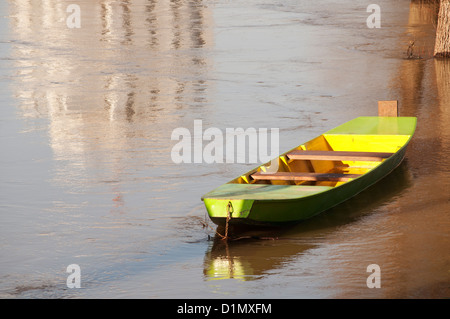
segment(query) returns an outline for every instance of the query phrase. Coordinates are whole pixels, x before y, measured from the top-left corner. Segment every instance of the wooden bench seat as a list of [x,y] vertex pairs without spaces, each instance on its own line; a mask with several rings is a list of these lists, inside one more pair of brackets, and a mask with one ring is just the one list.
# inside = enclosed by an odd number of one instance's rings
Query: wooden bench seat
[[366,152],[344,151],[328,151],[306,150],[296,150],[298,151],[293,151],[285,155],[290,159],[295,160],[318,160],[341,161],[381,161],[393,155],[395,153],[381,152]]
[[362,174],[348,174],[326,173],[314,173],[292,172],[286,172],[268,173],[264,173],[258,172],[251,175],[252,178],[256,180],[274,180],[297,181],[334,181],[338,182],[345,181],[359,177]]

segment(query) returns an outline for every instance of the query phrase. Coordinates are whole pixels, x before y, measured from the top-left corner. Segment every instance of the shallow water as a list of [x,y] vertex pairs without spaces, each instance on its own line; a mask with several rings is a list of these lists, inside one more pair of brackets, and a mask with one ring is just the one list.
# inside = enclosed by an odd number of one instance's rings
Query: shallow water
[[[403,1],[378,1],[382,10],[380,30],[367,28],[367,4],[350,1],[226,1],[77,1],[81,9],[81,28],[68,29],[66,9],[72,1],[46,1],[45,6],[29,1],[11,0],[0,4],[0,96],[3,115],[0,120],[1,157],[0,206],[0,297],[9,298],[446,298],[450,297],[449,217],[450,155],[450,62],[431,59],[434,31],[430,8]],[[419,117],[417,129],[403,164],[386,179],[351,200],[305,223],[285,229],[244,232],[241,236],[261,236],[261,240],[243,239],[226,245],[214,239],[215,227],[208,220],[200,196],[255,166],[251,164],[175,164],[171,159],[171,132],[180,126],[192,130],[195,119],[201,119],[204,128],[280,128],[280,151],[287,150],[359,115],[377,115],[377,100],[399,99],[400,115]],[[81,289],[66,287],[67,265],[78,264],[81,269]],[[366,284],[369,264],[379,264],[381,271],[381,289],[369,289]],[[416,59],[405,59],[408,42],[414,38]]]

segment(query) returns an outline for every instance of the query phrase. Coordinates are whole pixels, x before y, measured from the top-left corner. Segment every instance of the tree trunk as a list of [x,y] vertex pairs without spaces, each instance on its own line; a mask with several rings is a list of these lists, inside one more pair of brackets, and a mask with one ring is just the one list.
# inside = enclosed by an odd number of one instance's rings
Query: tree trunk
[[450,0],[441,0],[440,5],[437,28],[436,34],[436,38],[434,54],[435,57],[450,57]]

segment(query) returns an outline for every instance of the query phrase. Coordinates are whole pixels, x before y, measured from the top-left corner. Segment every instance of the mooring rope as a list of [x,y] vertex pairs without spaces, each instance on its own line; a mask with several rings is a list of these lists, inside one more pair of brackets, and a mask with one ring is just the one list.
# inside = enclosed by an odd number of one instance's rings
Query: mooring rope
[[[234,238],[232,238],[228,235],[229,231],[229,222],[232,218],[232,214],[234,213],[234,209],[232,205],[231,201],[229,201],[226,207],[227,216],[226,218],[224,235],[220,234],[217,230],[215,230],[208,224],[207,219],[207,215],[205,211],[204,222],[201,222],[203,227],[204,228],[208,227],[208,228],[221,238],[221,240],[233,241],[237,240],[246,239],[251,239],[270,240],[274,240],[278,239],[278,237],[274,237],[254,236],[242,236]],[[249,211],[248,209],[247,209],[240,212],[241,213]],[[210,237],[208,234],[208,238]]]
[[233,207],[231,201],[228,202],[226,209],[227,214],[225,228],[225,236],[223,236],[222,240],[227,240],[229,238],[228,235],[229,221],[233,212]]
[[228,235],[229,223],[229,221],[233,212],[233,209],[231,201],[227,204],[226,210],[227,212],[227,214],[225,226],[225,233],[224,235],[220,234],[217,230],[215,230],[207,223],[206,218],[206,212],[205,215],[205,220],[202,224],[204,228],[207,227],[211,229],[213,231],[219,236],[220,236],[222,240],[226,240],[230,239]]
[[[223,240],[224,238],[224,236],[218,232],[216,231],[218,230],[214,230],[213,227],[210,226],[207,221],[206,216],[205,217],[205,221],[203,222],[201,222],[204,229],[205,228],[207,227],[217,235],[221,237]],[[209,240],[210,236],[208,233],[208,238]]]

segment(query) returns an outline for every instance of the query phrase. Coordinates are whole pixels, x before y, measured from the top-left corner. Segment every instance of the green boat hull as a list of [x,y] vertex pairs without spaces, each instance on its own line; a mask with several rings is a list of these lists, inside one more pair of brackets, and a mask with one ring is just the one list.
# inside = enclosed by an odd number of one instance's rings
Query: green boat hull
[[[407,137],[402,146],[391,156],[359,177],[335,186],[297,185],[285,185],[238,183],[234,181],[223,185],[202,197],[211,220],[218,225],[231,224],[239,224],[264,226],[283,225],[297,223],[311,218],[353,197],[381,180],[399,166],[404,158],[407,146],[414,132],[416,123],[415,118],[397,118],[406,120],[398,120],[396,127],[396,131],[392,133],[392,128],[384,124],[395,121],[391,119],[377,122],[376,135],[383,135],[395,133]],[[348,136],[366,134],[369,130],[375,129],[354,120],[352,124],[347,123],[326,133],[341,134]],[[375,133],[370,131],[370,135]]]
[[[295,199],[239,200],[233,200],[231,196],[227,199],[208,198],[204,199],[205,205],[211,219],[216,225],[225,225],[227,218],[227,206],[230,201],[233,206],[234,210],[229,219],[229,224],[240,224],[266,226],[273,225],[283,225],[301,222],[317,215],[351,198],[377,182],[394,170],[402,161],[405,152],[403,151],[384,163],[382,168],[372,171],[361,177],[336,188],[329,189],[319,193],[305,197]],[[270,185],[270,188],[284,188],[289,186]],[[237,211],[235,207],[239,207]]]

